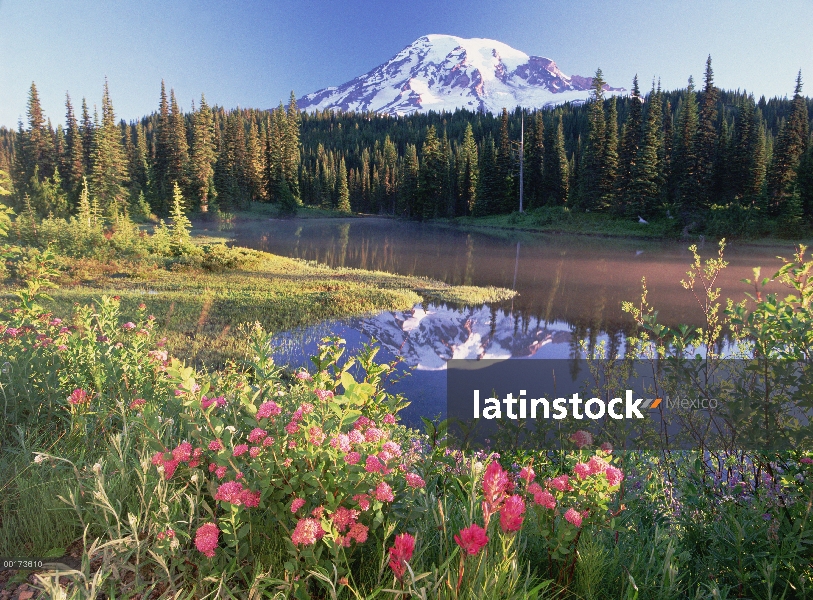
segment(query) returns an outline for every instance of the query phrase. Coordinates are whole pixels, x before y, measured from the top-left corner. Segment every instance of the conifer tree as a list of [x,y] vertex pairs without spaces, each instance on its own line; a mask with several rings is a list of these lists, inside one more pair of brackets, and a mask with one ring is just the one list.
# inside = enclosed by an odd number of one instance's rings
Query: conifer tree
[[82,121],[80,129],[82,142],[83,158],[83,167],[82,171],[86,175],[90,174],[91,162],[91,148],[93,144],[94,134],[94,124],[89,111],[86,98],[82,98]]
[[91,158],[90,185],[91,193],[99,202],[103,210],[111,216],[116,216],[126,209],[127,203],[127,192],[125,186],[128,180],[127,165],[121,141],[120,129],[116,123],[114,111],[109,92],[107,81],[105,81],[102,103],[102,120],[94,136]]
[[338,201],[337,210],[341,212],[350,213],[351,209],[348,183],[347,180],[347,172],[344,157],[340,158],[337,181],[337,191]]
[[546,129],[545,152],[544,162],[545,166],[543,181],[543,197],[546,205],[563,206],[567,203],[570,183],[569,170],[569,165],[564,145],[563,119],[561,113],[556,120],[555,125]]
[[186,214],[184,199],[179,184],[174,181],[173,188],[173,200],[170,215],[172,222],[170,228],[170,248],[176,256],[188,254],[190,246],[192,245],[190,232],[192,228],[192,225]]
[[642,134],[643,118],[642,101],[637,74],[633,78],[633,86],[629,101],[629,113],[626,120],[620,148],[618,173],[616,183],[618,196],[622,204],[626,204],[629,200],[629,189],[632,179],[632,174],[638,155]]
[[426,136],[422,148],[422,162],[419,179],[418,200],[416,210],[417,216],[421,219],[429,219],[437,216],[444,200],[445,158],[441,148],[441,143],[437,136],[435,128],[432,124],[427,130]]
[[500,127],[500,141],[496,156],[495,189],[495,208],[497,213],[508,213],[518,209],[518,203],[514,203],[514,183],[510,134],[509,133],[509,122],[507,109],[503,108]]
[[300,112],[297,106],[295,94],[291,91],[288,108],[284,111],[280,105],[280,113],[285,115],[283,172],[288,180],[291,190],[295,197],[298,197],[299,193],[297,178],[301,155],[300,150],[300,139],[301,117]]
[[214,135],[214,123],[212,113],[203,95],[202,95],[198,111],[193,115],[193,132],[190,156],[190,164],[191,186],[201,212],[207,212],[210,200],[210,191],[213,191],[214,183],[214,165],[216,158],[216,151]]
[[808,149],[801,157],[797,171],[797,181],[799,198],[803,216],[810,222],[811,217],[813,217],[813,145],[809,145]]
[[168,99],[166,93],[164,81],[162,79],[161,86],[159,110],[154,140],[155,148],[155,156],[153,166],[155,181],[155,191],[157,199],[155,208],[162,214],[166,214],[169,207],[168,201],[172,188],[170,181],[170,163],[172,159],[172,124]]
[[798,73],[790,114],[778,134],[773,151],[773,156],[767,177],[768,195],[771,209],[775,212],[782,212],[783,204],[788,201],[794,192],[793,187],[794,179],[801,156],[806,152],[809,141],[809,124],[807,104],[805,99],[802,95],[802,85],[801,72]]
[[180,109],[175,97],[174,89],[170,90],[169,136],[169,156],[167,176],[170,184],[177,182],[183,190],[188,188],[188,169],[189,159],[186,127],[184,114]]
[[587,139],[583,161],[581,165],[578,207],[584,210],[592,210],[602,208],[603,181],[606,165],[606,122],[603,105],[604,101],[603,88],[605,84],[601,69],[598,69],[592,81],[591,94],[587,109],[588,126]]
[[676,202],[683,212],[689,214],[695,211],[698,207],[697,201],[698,197],[696,170],[697,162],[696,146],[698,119],[697,105],[694,87],[693,78],[690,76],[684,101],[680,113],[675,148],[675,156],[672,169],[674,195]]
[[711,65],[711,56],[707,58],[704,80],[705,84],[698,118],[697,133],[697,140],[695,146],[696,157],[695,176],[697,180],[694,190],[696,196],[695,205],[701,208],[707,208],[711,203],[715,177],[715,164],[718,153],[718,135],[716,123],[717,115],[717,104],[719,97],[719,90],[713,85],[713,73]]
[[601,203],[603,207],[613,207],[615,204],[615,194],[618,169],[618,125],[617,100],[614,95],[609,101],[609,107],[606,115],[605,132],[605,140],[604,157],[602,170],[601,187],[602,198]]
[[62,169],[68,189],[73,190],[78,188],[85,173],[84,168],[84,151],[82,141],[82,136],[78,122],[76,118],[69,94],[66,93],[66,142],[65,157]]
[[415,200],[417,196],[419,177],[419,163],[417,153],[417,147],[413,144],[407,144],[404,156],[402,169],[401,182],[398,189],[399,195],[398,201],[399,207],[399,214],[406,216],[416,216],[416,212]]
[[46,126],[46,122],[42,109],[36,84],[32,82],[29,92],[27,111],[28,128],[23,130],[21,124],[19,131],[19,150],[16,157],[13,174],[15,182],[15,188],[21,196],[31,193],[30,185],[35,173],[38,181],[51,176],[54,172],[53,153],[53,140],[50,127]]
[[544,166],[545,142],[545,131],[542,111],[536,111],[528,131],[528,141],[525,146],[526,155],[524,169],[525,188],[524,193],[528,209],[539,207],[545,202],[542,194]]
[[660,151],[662,124],[662,105],[660,93],[656,93],[654,87],[649,97],[643,134],[641,141],[637,158],[633,168],[632,179],[629,187],[627,207],[627,215],[631,217],[640,216],[650,217],[653,213],[660,194],[658,156]]
[[471,123],[467,123],[457,163],[459,181],[458,186],[460,202],[458,214],[467,215],[471,213],[476,202],[479,173],[479,159],[477,145],[475,140]]

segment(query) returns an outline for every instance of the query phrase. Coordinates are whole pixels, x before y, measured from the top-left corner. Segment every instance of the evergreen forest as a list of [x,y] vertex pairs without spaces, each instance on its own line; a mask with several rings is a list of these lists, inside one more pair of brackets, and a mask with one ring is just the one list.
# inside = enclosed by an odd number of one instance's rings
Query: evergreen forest
[[515,213],[520,207],[520,140],[523,136],[523,210],[606,213],[608,219],[667,221],[673,233],[748,236],[772,234],[791,237],[807,234],[813,215],[813,145],[809,134],[813,100],[803,96],[800,72],[791,98],[759,98],[742,91],[726,91],[716,88],[709,56],[702,84],[696,86],[691,76],[685,89],[665,92],[655,80],[645,92],[635,77],[629,95],[605,97],[601,69],[596,72],[589,101],[536,111],[506,110],[496,116],[462,110],[395,117],[372,113],[300,112],[293,91],[288,104],[270,110],[211,107],[203,96],[188,112],[181,108],[173,91],[161,83],[157,111],[134,122],[118,120],[105,82],[100,109],[83,98],[80,107],[66,93],[64,122],[56,125],[43,113],[36,85],[31,83],[26,121],[15,130],[0,128],[0,184],[15,210],[63,218],[75,213],[86,181],[95,210],[111,219],[125,213],[136,220],[168,215],[176,182],[194,212],[240,209],[250,202],[277,203],[282,212],[293,213],[302,205],[350,213],[385,214],[424,220]]

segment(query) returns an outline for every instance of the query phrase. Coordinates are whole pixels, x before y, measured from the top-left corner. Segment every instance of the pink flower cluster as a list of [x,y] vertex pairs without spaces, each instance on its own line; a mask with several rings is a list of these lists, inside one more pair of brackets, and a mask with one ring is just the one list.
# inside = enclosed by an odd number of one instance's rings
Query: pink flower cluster
[[68,398],[69,403],[73,405],[78,405],[89,404],[91,399],[90,395],[83,389],[78,388],[73,390],[73,391]]
[[269,401],[262,403],[257,412],[256,417],[257,419],[268,418],[281,414],[281,409],[277,403],[273,401]]
[[570,436],[570,440],[580,449],[584,448],[588,446],[592,445],[593,441],[592,435],[588,432],[583,430],[579,430]]
[[291,538],[294,544],[299,545],[313,545],[324,536],[324,531],[321,526],[320,520],[315,518],[303,518],[298,521]]
[[196,532],[195,543],[197,549],[206,556],[210,558],[215,557],[215,550],[218,546],[219,530],[216,524],[212,523],[207,523],[199,527]]
[[201,406],[203,410],[207,410],[210,406],[215,405],[219,408],[224,407],[227,403],[225,397],[221,396],[212,398],[208,398],[204,395],[201,399]]
[[248,508],[258,507],[260,499],[260,492],[253,492],[245,487],[238,481],[229,481],[220,485],[215,495],[215,500],[223,501],[238,506],[244,506]]

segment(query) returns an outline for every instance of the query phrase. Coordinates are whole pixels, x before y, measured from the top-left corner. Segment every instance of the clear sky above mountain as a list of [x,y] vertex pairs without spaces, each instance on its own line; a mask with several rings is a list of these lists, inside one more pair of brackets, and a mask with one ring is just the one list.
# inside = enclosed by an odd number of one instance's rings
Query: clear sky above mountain
[[162,77],[187,110],[203,91],[210,104],[267,108],[287,99],[292,89],[299,96],[330,85],[338,85],[381,64],[422,35],[436,33],[496,39],[529,54],[551,57],[565,73],[591,76],[599,66],[610,84],[628,88],[636,72],[646,88],[652,77],[660,77],[666,89],[683,87],[690,73],[701,80],[706,56],[712,54],[716,83],[723,88],[745,88],[759,96],[790,95],[799,68],[810,83],[805,93],[813,95],[813,43],[809,29],[813,16],[813,0],[754,1],[750,0],[569,1],[559,0],[462,1],[412,0],[405,2],[362,0],[175,1],[67,0],[0,0],[0,125],[13,126],[25,116],[27,91],[33,79],[37,84],[46,114],[58,123],[64,120],[64,93],[69,91],[77,106],[85,95],[90,105],[99,104],[106,75],[118,117],[132,120],[156,109]]

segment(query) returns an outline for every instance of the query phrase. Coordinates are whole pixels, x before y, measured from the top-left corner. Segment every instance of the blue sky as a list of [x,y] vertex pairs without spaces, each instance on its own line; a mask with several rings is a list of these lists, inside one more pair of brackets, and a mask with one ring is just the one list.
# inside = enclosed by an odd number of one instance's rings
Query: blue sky
[[411,0],[407,2],[362,0],[272,0],[264,1],[160,0],[0,0],[0,125],[14,126],[25,113],[28,86],[36,81],[46,114],[56,123],[64,120],[64,93],[69,90],[76,106],[84,95],[90,105],[99,104],[106,75],[117,115],[130,121],[156,109],[162,77],[175,90],[179,101],[187,110],[203,91],[210,104],[267,108],[286,100],[292,89],[300,96],[326,86],[340,84],[382,63],[423,34],[438,33],[497,39],[525,52],[552,58],[565,73],[589,76],[600,66],[610,84],[627,87],[636,72],[644,83],[657,75],[667,89],[683,87],[690,73],[701,80],[706,55],[712,54],[716,83],[722,88],[743,88],[767,96],[791,94],[797,70],[802,69],[807,95],[813,95],[813,0],[752,1],[748,0],[549,1],[545,0],[481,1]]

